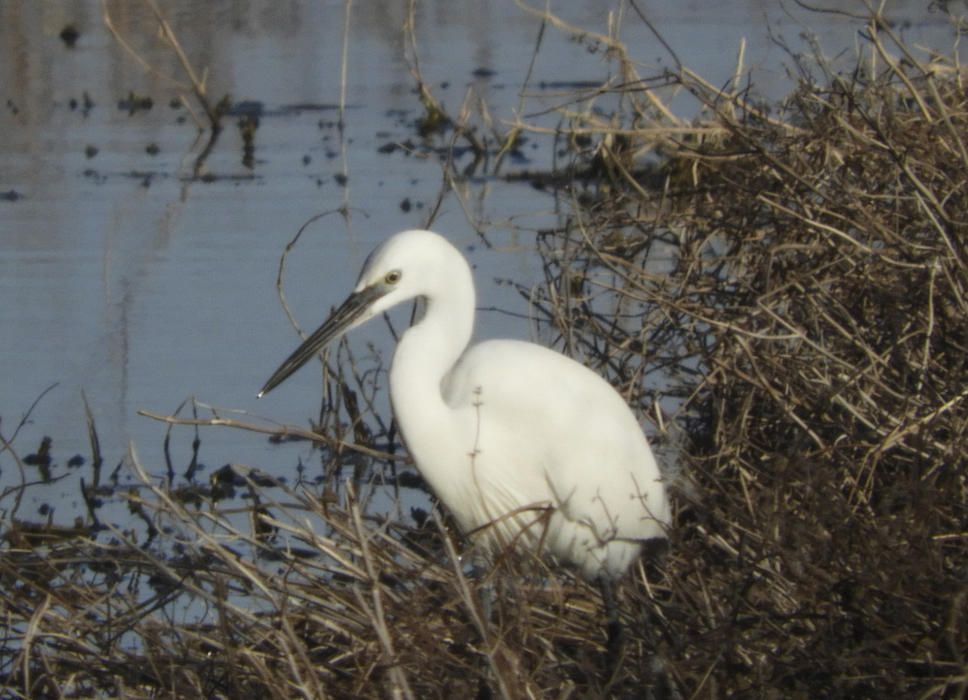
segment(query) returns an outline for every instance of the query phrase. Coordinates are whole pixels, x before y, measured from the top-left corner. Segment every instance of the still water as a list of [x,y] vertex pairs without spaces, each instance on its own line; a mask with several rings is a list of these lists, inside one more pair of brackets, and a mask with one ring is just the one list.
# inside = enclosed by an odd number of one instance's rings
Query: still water
[[[605,80],[609,63],[551,27],[539,36],[541,21],[512,2],[417,1],[414,15],[415,51],[404,32],[408,3],[167,0],[158,4],[214,102],[226,95],[233,107],[200,178],[192,178],[194,161],[205,144],[179,98],[186,77],[175,52],[158,39],[157,24],[147,4],[135,0],[63,3],[8,0],[0,4],[0,392],[0,432],[8,440],[37,396],[54,383],[18,434],[13,447],[24,457],[48,434],[59,474],[73,454],[89,455],[81,392],[91,404],[108,467],[119,462],[133,442],[149,471],[158,471],[165,426],[136,412],[170,413],[187,398],[301,427],[319,410],[319,373],[308,369],[259,403],[254,393],[299,340],[281,308],[275,286],[279,256],[301,226],[317,213],[345,210],[311,223],[289,261],[284,285],[291,309],[304,329],[311,330],[348,291],[368,250],[395,230],[423,226],[444,185],[440,154],[423,145],[414,124],[423,115],[412,72],[417,57],[422,78],[452,115],[466,99],[498,124],[562,103],[567,85]],[[639,6],[684,63],[717,85],[732,78],[739,43],[746,37],[746,67],[760,93],[778,98],[790,87],[781,41],[801,52],[812,30],[830,55],[854,50],[857,28],[839,14],[811,14],[786,2],[641,2]],[[445,195],[434,226],[467,251],[477,271],[480,313],[477,337],[533,335],[526,300],[508,283],[538,284],[541,269],[530,244],[534,230],[557,222],[554,196],[526,185],[478,176]],[[617,23],[643,75],[660,73],[671,61],[650,30],[626,5],[587,0],[552,4],[563,20],[603,34]],[[204,431],[200,459],[214,467],[229,462],[255,465],[281,476],[299,459],[310,462],[308,445],[273,447],[260,435],[226,429]],[[909,41],[947,51],[954,35],[946,15],[922,2],[888,3],[888,13]],[[554,146],[535,137],[507,169],[539,170],[551,167]],[[355,336],[355,346],[389,355],[388,333],[379,323]],[[251,150],[245,149],[241,114],[255,110],[259,119]],[[176,462],[186,462],[192,434],[184,428],[171,443]],[[66,512],[76,500],[76,476],[57,485]],[[0,455],[0,487],[15,476],[9,455]],[[105,8],[118,35],[108,31]]]

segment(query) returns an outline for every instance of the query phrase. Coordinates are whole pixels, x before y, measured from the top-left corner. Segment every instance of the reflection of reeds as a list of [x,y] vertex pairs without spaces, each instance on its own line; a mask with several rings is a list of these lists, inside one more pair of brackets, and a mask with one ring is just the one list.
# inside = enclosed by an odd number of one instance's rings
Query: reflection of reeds
[[[875,14],[867,27],[870,50],[852,73],[838,73],[823,61],[798,65],[807,80],[775,111],[753,104],[742,90],[716,91],[683,67],[653,80],[638,77],[621,44],[583,32],[578,40],[600,42],[621,67],[621,80],[575,97],[559,109],[570,161],[552,172],[563,205],[560,226],[537,237],[548,275],[542,289],[528,292],[537,316],[567,350],[598,366],[642,412],[689,435],[680,450],[679,511],[668,554],[657,565],[643,562],[621,591],[626,657],[614,678],[604,677],[604,621],[598,594],[581,580],[510,558],[482,577],[465,576],[450,529],[424,514],[420,528],[370,515],[353,494],[334,495],[331,485],[274,485],[239,467],[226,472],[247,501],[250,520],[235,517],[240,506],[213,487],[178,488],[173,467],[162,487],[132,458],[139,484],[130,497],[132,511],[150,524],[150,547],[125,533],[35,529],[9,519],[0,553],[0,607],[6,627],[0,642],[0,679],[25,695],[92,694],[206,696],[468,696],[643,696],[649,685],[655,697],[964,697],[968,672],[966,433],[968,429],[968,282],[966,100],[958,64],[919,61]],[[212,417],[167,417],[168,422],[262,430],[317,439],[337,468],[352,453],[392,463],[393,431],[374,416],[376,381],[343,345],[324,365],[325,398],[317,435],[262,425],[212,409]],[[674,118],[654,88],[661,85],[694,95],[705,108],[695,124]],[[611,116],[582,107],[608,94],[616,98]],[[539,139],[545,132],[521,120],[513,130]],[[549,14],[547,25],[573,31]]]
[[[174,52],[187,78],[187,82],[175,78],[159,70],[140,54],[121,32],[112,18],[106,0],[102,0],[102,17],[106,27],[118,43],[130,57],[147,72],[172,85],[179,93],[179,99],[183,106],[188,110],[200,131],[208,131],[209,137],[195,161],[194,176],[199,177],[205,162],[215,145],[222,128],[221,120],[229,101],[225,97],[215,105],[210,100],[207,87],[207,70],[200,74],[195,70],[170,24],[166,19],[154,0],[143,0],[151,11],[157,22],[159,35],[164,43]],[[198,116],[196,105],[206,115],[204,120]]]

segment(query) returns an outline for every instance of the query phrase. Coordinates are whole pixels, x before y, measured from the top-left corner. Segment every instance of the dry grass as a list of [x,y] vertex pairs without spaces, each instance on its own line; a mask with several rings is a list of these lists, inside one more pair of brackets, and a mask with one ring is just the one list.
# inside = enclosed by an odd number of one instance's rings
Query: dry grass
[[[770,115],[738,94],[716,91],[684,70],[665,77],[706,105],[704,128],[689,133],[672,123],[668,132],[619,127],[590,140],[572,162],[576,173],[598,168],[602,178],[574,194],[570,217],[545,243],[549,265],[542,310],[570,347],[594,359],[645,409],[669,406],[689,429],[687,496],[665,571],[673,596],[664,603],[669,662],[684,693],[709,698],[736,692],[787,697],[963,697],[966,685],[968,638],[968,524],[965,446],[968,423],[968,160],[964,75],[950,63],[920,63],[877,16],[870,21],[867,60],[851,75],[836,74],[820,60],[818,81],[807,81]],[[655,111],[635,80],[622,86],[627,116]],[[660,149],[664,156],[657,167],[645,165],[644,154]],[[572,119],[577,132],[594,131],[583,114]],[[890,62],[885,43],[905,60]]]
[[[306,487],[291,489],[239,471],[234,484],[256,505],[241,510],[235,499],[219,501],[212,490],[203,506],[152,480],[132,458],[144,488],[128,495],[133,508],[155,525],[158,534],[139,546],[122,533],[67,534],[15,524],[5,530],[7,545],[0,560],[0,578],[4,591],[3,682],[28,697],[89,696],[93,694],[132,697],[172,694],[181,697],[427,697],[478,694],[492,688],[505,698],[544,694],[566,683],[605,690],[600,676],[604,640],[595,589],[572,579],[520,577],[520,564],[507,562],[485,575],[469,578],[445,528],[431,518],[417,531],[399,523],[365,516],[350,493],[342,505]],[[490,618],[482,613],[482,601],[492,599]]]
[[[571,159],[549,177],[563,183],[561,226],[538,235],[548,283],[526,294],[567,351],[598,365],[645,415],[688,436],[662,448],[675,454],[678,514],[668,554],[640,565],[623,587],[621,604],[626,630],[625,661],[613,678],[605,673],[603,616],[596,590],[564,573],[548,574],[533,562],[507,562],[471,577],[456,553],[465,546],[432,516],[418,528],[369,515],[354,496],[305,485],[290,488],[251,472],[231,476],[243,505],[216,484],[177,488],[149,477],[132,457],[143,486],[129,495],[132,511],[156,530],[147,542],[128,533],[53,530],[9,520],[2,525],[0,677],[10,697],[90,696],[275,697],[722,697],[964,697],[968,683],[968,491],[965,450],[968,421],[968,218],[965,90],[958,65],[915,58],[876,15],[868,24],[869,42],[853,73],[837,73],[818,60],[784,104],[767,111],[739,91],[715,90],[685,69],[643,80],[619,43],[583,32],[575,38],[605,48],[620,78],[560,110]],[[378,421],[368,429],[354,419],[369,412],[369,398],[350,358],[329,373],[327,400],[355,421],[357,442],[388,432]],[[701,120],[688,125],[673,117],[653,88],[660,84],[691,92],[705,107]],[[606,96],[618,106],[607,118],[587,107]],[[543,130],[521,122],[511,132],[541,138]],[[339,443],[327,429],[334,463],[340,460]],[[552,16],[547,24],[574,31]]]

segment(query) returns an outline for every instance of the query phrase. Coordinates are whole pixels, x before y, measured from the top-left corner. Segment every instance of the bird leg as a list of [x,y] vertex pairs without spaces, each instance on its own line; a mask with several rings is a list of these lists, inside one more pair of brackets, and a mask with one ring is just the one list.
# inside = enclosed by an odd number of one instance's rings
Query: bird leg
[[624,635],[615,594],[614,582],[606,576],[599,576],[598,582],[603,601],[605,611],[607,640],[606,645],[606,663],[607,677],[612,680],[620,666],[624,643]]
[[487,581],[480,585],[478,589],[478,593],[482,616],[483,625],[490,626],[494,612],[494,605],[497,598],[494,583]]

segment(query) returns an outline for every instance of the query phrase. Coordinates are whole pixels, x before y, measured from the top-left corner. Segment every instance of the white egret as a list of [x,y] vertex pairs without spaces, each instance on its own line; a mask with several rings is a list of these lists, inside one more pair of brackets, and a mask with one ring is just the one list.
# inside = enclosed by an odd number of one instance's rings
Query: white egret
[[401,302],[422,297],[426,303],[424,317],[402,334],[393,356],[389,377],[391,403],[406,445],[424,479],[467,534],[491,551],[523,545],[580,570],[586,577],[607,583],[621,575],[638,558],[643,540],[664,537],[671,517],[665,489],[650,447],[633,412],[613,387],[592,370],[554,351],[529,342],[494,339],[468,347],[474,325],[475,291],[470,267],[462,254],[443,237],[430,231],[410,230],[396,234],[369,254],[353,293],[273,374],[259,393],[260,397],[277,386],[332,340]]

